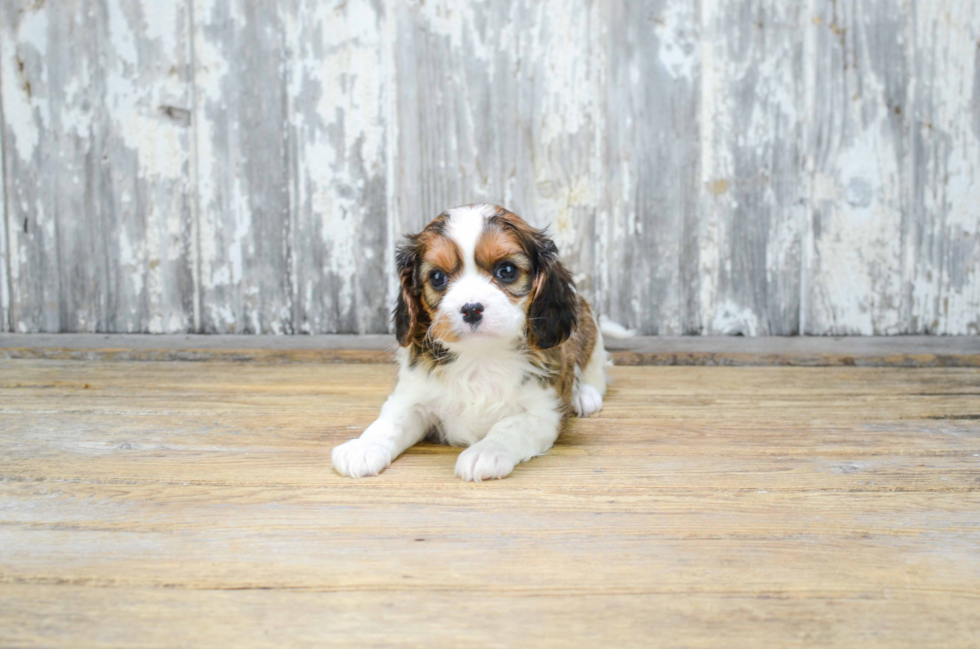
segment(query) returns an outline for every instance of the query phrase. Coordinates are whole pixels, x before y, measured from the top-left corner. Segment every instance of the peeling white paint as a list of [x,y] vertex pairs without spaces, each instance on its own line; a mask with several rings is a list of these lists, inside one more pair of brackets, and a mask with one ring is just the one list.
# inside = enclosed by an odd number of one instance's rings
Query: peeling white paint
[[[271,333],[386,330],[394,283],[393,254],[396,237],[455,203],[501,200],[537,225],[549,225],[583,292],[641,331],[763,334],[772,333],[979,333],[980,320],[980,134],[976,95],[980,8],[973,0],[881,0],[873,4],[721,0],[595,3],[521,0],[508,4],[431,2],[251,3],[241,0],[113,0],[58,14],[50,3],[6,9],[0,31],[0,72],[8,220],[0,238],[0,329],[41,330],[62,326],[144,331],[266,331]],[[106,294],[75,299],[67,286],[103,261],[78,258],[103,242],[74,245],[92,229],[106,228],[116,312],[106,312]],[[87,48],[85,34],[95,24],[109,29],[98,48]],[[86,192],[91,182],[102,192],[92,215]],[[259,83],[268,102],[242,99]],[[271,189],[258,168],[286,180]]]
[[[689,2],[667,2],[661,15],[655,19],[654,32],[659,42],[659,58],[666,71],[674,78],[683,78],[691,82],[695,82],[695,74],[698,66],[700,42],[697,28],[697,4]],[[706,14],[710,13],[710,6],[701,8]]]
[[974,128],[980,113],[978,87],[969,88],[971,79],[975,85],[980,77],[980,6],[969,0],[926,4],[917,12],[913,38],[922,52],[917,59],[919,63],[915,115],[917,127],[913,132],[929,155],[916,162],[919,173],[929,182],[922,193],[921,214],[934,220],[933,247],[915,255],[917,263],[906,273],[912,285],[912,315],[918,322],[918,330],[946,334],[969,333],[980,334],[980,170],[980,131]]
[[[528,219],[539,226],[549,225],[559,251],[569,259],[578,259],[579,263],[572,268],[579,289],[591,298],[594,270],[589,263],[594,251],[590,237],[594,229],[592,223],[599,199],[595,183],[594,122],[598,101],[595,90],[597,35],[594,25],[598,15],[585,5],[547,2],[534,5],[534,24],[543,26],[539,32],[530,36],[528,50],[517,52],[512,65],[528,75],[531,82],[540,85],[541,106],[527,117],[539,123],[539,130],[532,145],[533,192],[524,199],[530,203],[522,207]],[[522,210],[521,205],[511,205],[511,209]]]
[[710,329],[714,335],[733,335],[756,336],[764,332],[760,325],[758,315],[751,309],[728,300],[725,300],[714,308]]
[[705,0],[702,4],[702,35],[704,42],[701,48],[700,97],[700,110],[699,121],[701,140],[700,186],[696,190],[702,195],[698,234],[699,256],[699,303],[709,313],[708,322],[712,321],[711,312],[719,301],[719,281],[724,268],[725,257],[722,247],[727,235],[728,220],[723,217],[732,209],[732,195],[728,192],[712,192],[718,183],[731,184],[734,176],[734,164],[730,149],[722,144],[729,142],[734,135],[730,107],[727,103],[731,100],[724,83],[726,72],[726,60],[721,30],[727,27],[721,23],[723,0]]
[[[6,332],[10,330],[10,300],[8,270],[8,250],[6,212],[7,214],[5,189],[3,156],[0,154],[0,332]],[[3,152],[3,124],[0,122],[0,152]]]
[[19,157],[25,164],[31,162],[39,142],[40,130],[50,127],[50,117],[45,92],[47,83],[46,74],[40,79],[27,79],[24,75],[28,57],[44,60],[47,54],[48,15],[46,10],[27,10],[15,33],[0,40],[0,52],[4,65],[4,74],[0,77],[4,118],[8,132],[13,136],[8,138],[8,151],[11,139]]
[[482,8],[477,2],[448,2],[444,1],[421,1],[412,9],[419,12],[419,21],[434,33],[448,38],[452,50],[484,62],[491,61],[491,49],[477,28],[476,12]]
[[[121,2],[117,0],[107,3],[109,18],[109,36],[115,56],[127,65],[135,67],[138,63],[138,56],[136,42],[137,37],[134,33],[124,12],[124,8]],[[132,9],[132,3],[128,7]]]
[[[215,268],[217,240],[215,236],[222,207],[218,202],[217,171],[220,163],[213,144],[215,137],[211,120],[207,118],[206,111],[222,103],[221,85],[230,71],[229,63],[216,43],[207,38],[200,25],[216,11],[216,0],[193,0],[194,15],[197,23],[193,32],[195,60],[194,65],[194,90],[196,97],[196,108],[192,117],[195,127],[196,168],[198,172],[196,180],[200,209],[198,214],[199,228],[198,244],[200,284],[204,291],[214,288],[216,281],[227,283],[233,281],[230,267]],[[206,306],[216,321],[231,324],[235,321],[229,307],[220,307],[220,316],[213,303]]]
[[[363,275],[364,263],[374,260],[373,249],[362,249],[359,244],[364,229],[372,226],[361,216],[371,200],[372,183],[386,176],[385,114],[381,54],[381,19],[370,2],[358,0],[339,9],[316,3],[301,3],[299,13],[289,15],[284,26],[288,41],[297,44],[290,61],[291,79],[288,97],[294,113],[292,129],[298,144],[297,174],[299,179],[294,197],[295,225],[304,236],[297,246],[297,260],[305,266],[296,275],[307,277],[312,273],[327,294],[319,302],[309,281],[305,282],[306,289],[297,295],[305,316],[298,326],[319,331],[337,328],[337,314],[356,314],[356,331],[369,330],[362,317],[361,285],[386,287],[387,279]],[[318,93],[318,100],[311,112],[307,102]],[[311,262],[319,254],[322,260],[316,266]]]
[[821,169],[819,192],[835,200],[816,203],[814,254],[809,270],[812,299],[807,319],[809,331],[836,334],[901,334],[908,325],[902,318],[903,297],[901,236],[903,211],[908,208],[903,198],[907,161],[899,159],[904,153],[892,133],[893,109],[881,100],[889,95],[883,78],[876,72],[868,42],[873,36],[865,30],[882,28],[860,18],[860,12],[873,10],[862,6],[854,8],[858,15],[837,15],[817,27],[824,30],[825,56],[842,56],[847,63],[822,90],[825,109],[818,117],[821,136],[830,141],[830,154]]
[[796,333],[799,325],[802,244],[806,219],[801,163],[795,146],[803,132],[799,126],[805,118],[803,88],[797,64],[803,46],[802,31],[785,28],[804,19],[797,3],[758,1],[712,0],[702,5],[703,44],[701,53],[700,86],[701,170],[699,235],[700,305],[704,334],[730,334],[729,317],[747,310],[756,314],[751,326],[738,316],[736,330],[751,329],[756,335]]

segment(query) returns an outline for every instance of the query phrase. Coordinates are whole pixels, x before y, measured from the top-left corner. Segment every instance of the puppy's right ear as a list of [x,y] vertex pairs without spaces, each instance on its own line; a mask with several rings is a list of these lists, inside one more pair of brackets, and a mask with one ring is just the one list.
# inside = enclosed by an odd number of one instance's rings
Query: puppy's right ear
[[423,321],[425,315],[421,301],[421,287],[418,276],[422,253],[419,235],[409,235],[405,243],[397,248],[396,255],[396,265],[400,281],[400,291],[393,314],[397,341],[402,348],[414,341],[421,341],[428,326]]

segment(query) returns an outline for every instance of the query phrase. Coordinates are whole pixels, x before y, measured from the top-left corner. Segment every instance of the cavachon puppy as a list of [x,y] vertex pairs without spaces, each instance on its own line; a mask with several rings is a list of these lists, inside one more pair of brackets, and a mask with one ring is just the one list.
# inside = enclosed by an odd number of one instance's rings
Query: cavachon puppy
[[[572,414],[584,417],[600,410],[605,392],[607,356],[598,324],[587,302],[576,293],[571,276],[559,260],[557,247],[547,235],[500,206],[478,204],[447,210],[399,248],[396,259],[402,289],[394,312],[399,368],[397,385],[381,410],[380,416],[360,436],[333,449],[332,460],[336,471],[350,477],[375,476],[388,467],[393,459],[429,435],[449,444],[469,447],[459,455],[455,474],[468,481],[504,478],[516,465],[548,451],[557,439],[566,418]],[[630,335],[621,326],[605,322],[605,332],[612,337]]]

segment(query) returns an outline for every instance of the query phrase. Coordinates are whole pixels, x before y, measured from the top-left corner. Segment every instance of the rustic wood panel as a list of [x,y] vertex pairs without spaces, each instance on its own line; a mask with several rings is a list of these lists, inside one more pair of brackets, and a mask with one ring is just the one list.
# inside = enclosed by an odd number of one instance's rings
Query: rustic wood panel
[[195,79],[195,111],[199,204],[201,330],[211,333],[293,333],[294,288],[291,267],[291,240],[288,79],[286,75],[288,55],[279,3],[257,3],[244,0],[192,0],[194,17]]
[[781,646],[795,643],[884,646],[970,646],[980,631],[980,499],[976,484],[980,450],[978,369],[614,368],[612,389],[599,416],[573,421],[550,453],[522,466],[504,481],[463,485],[451,472],[459,449],[430,445],[415,447],[378,478],[349,481],[329,470],[329,450],[371,422],[394,382],[395,367],[383,365],[251,365],[247,373],[236,363],[126,363],[7,360],[0,368],[0,547],[0,643],[7,645],[273,645],[492,644],[500,635],[555,646],[586,643],[601,646],[716,646],[720,636],[734,646]]
[[274,333],[371,332],[387,330],[386,270],[387,223],[384,69],[380,44],[383,13],[379,3],[366,0],[337,5],[303,1],[259,4],[244,1],[204,0],[195,3],[197,107],[201,216],[202,330],[221,333]]
[[[0,21],[2,56],[0,60],[0,80],[2,87],[6,199],[11,297],[11,324],[15,331],[59,331],[63,324],[60,313],[61,281],[55,203],[70,206],[74,203],[80,219],[91,219],[92,206],[80,206],[83,190],[73,182],[54,192],[53,182],[60,177],[71,177],[83,172],[75,166],[87,164],[86,174],[96,174],[99,168],[97,153],[87,162],[88,150],[93,147],[91,116],[77,125],[81,132],[70,134],[62,141],[54,130],[52,108],[60,112],[65,109],[63,96],[53,108],[51,98],[66,90],[60,76],[73,76],[85,55],[85,45],[80,44],[71,52],[71,43],[64,35],[67,26],[86,19],[78,7],[66,9],[59,19],[51,17],[49,10],[33,8],[29,2],[4,2],[0,7],[3,15]],[[66,68],[58,65],[58,81],[48,78],[53,72],[47,62],[57,57],[65,59]],[[88,88],[76,83],[72,93],[80,99],[73,108],[80,111]]]
[[[615,365],[781,366],[836,366],[916,368],[931,367],[980,367],[980,337],[922,336],[855,337],[827,337],[639,336],[624,340],[609,340],[605,343]],[[125,334],[2,334],[0,338],[0,359],[21,359],[141,361],[190,361],[223,360],[239,362],[287,363],[394,363],[395,340],[390,334],[295,336],[208,335],[175,335],[133,336]]]
[[915,86],[912,94],[910,135],[914,158],[907,186],[910,202],[902,233],[905,264],[904,285],[909,331],[945,334],[980,334],[980,156],[980,5],[971,0],[957,0],[943,3],[917,1],[910,37],[915,45]]
[[489,3],[411,2],[392,4],[395,42],[393,83],[397,88],[397,133],[393,189],[395,230],[400,233],[417,231],[429,220],[448,207],[475,202],[502,203],[537,226],[549,226],[583,294],[593,297],[596,194],[593,169],[596,147],[596,85],[599,73],[598,10],[590,3],[511,1]]
[[385,103],[393,89],[386,87],[382,44],[384,11],[380,0],[359,0],[337,4],[302,0],[289,8],[284,37],[289,52],[288,75],[292,206],[291,264],[293,299],[293,330],[304,333],[342,332],[369,333],[386,331],[389,322],[388,287],[387,152]]
[[[929,643],[944,647],[971,646],[966,634],[975,630],[973,601],[952,594],[935,593],[927,604],[912,600],[900,589],[887,598],[863,596],[842,604],[817,597],[779,599],[728,591],[703,597],[703,606],[694,610],[675,592],[615,592],[589,595],[590,607],[575,607],[576,593],[536,592],[523,597],[447,592],[376,593],[364,598],[347,592],[171,591],[160,589],[17,585],[0,590],[0,604],[11,621],[45,620],[45,625],[10,626],[9,642],[19,647],[44,646],[74,639],[76,647],[126,643],[137,628],[140,647],[194,646],[204,637],[234,647],[279,647],[284,640],[301,645],[348,647],[352,641],[368,646],[388,645],[450,647],[477,644],[503,646],[512,642],[540,647],[587,646],[644,647],[682,637],[685,647],[717,647],[720,632],[726,633],[724,645],[732,647],[805,644],[834,646],[917,647]],[[923,623],[919,628],[907,628],[910,608]],[[371,601],[384,601],[383,623],[379,621]],[[446,611],[464,611],[447,624]]]
[[712,334],[791,335],[800,333],[802,250],[806,219],[806,178],[804,166],[803,130],[806,117],[803,25],[809,20],[808,4],[802,0],[710,0],[702,4],[704,29],[701,57],[701,203],[695,209],[699,217],[699,263],[701,331]]
[[190,15],[184,3],[140,3],[123,0],[102,2],[79,0],[52,7],[33,2],[10,1],[2,4],[2,84],[11,296],[11,325],[17,331],[180,332],[193,327],[193,286],[189,112],[190,102]]
[[[3,129],[2,92],[0,90],[0,332],[8,332],[10,324],[9,311],[10,303],[8,267],[7,229],[8,225],[6,218],[7,209],[5,197],[5,179],[3,157],[4,153],[3,144]],[[2,56],[2,45],[0,45],[0,56]],[[0,80],[0,88],[2,88],[2,80]]]
[[909,172],[914,162],[910,140],[912,53],[908,36],[911,2],[887,0],[854,3],[819,0],[809,28],[813,81],[807,99],[810,115],[811,132],[807,144],[812,176],[809,240],[808,299],[804,332],[822,334],[903,333],[910,324],[903,319],[903,223],[910,215],[906,188],[910,181]]
[[600,286],[600,310],[646,334],[701,333],[701,314],[698,304],[698,225],[699,121],[692,117],[698,115],[700,91],[699,60],[700,22],[696,6],[686,0],[656,0],[645,2],[611,2],[601,28],[606,62],[600,92],[600,185],[603,200],[599,217],[598,251]]
[[10,0],[0,5],[0,104],[6,231],[0,280],[7,288],[4,327],[17,331],[383,333],[394,294],[393,251],[398,239],[449,206],[474,201],[502,202],[538,225],[550,225],[583,293],[613,318],[650,334],[967,334],[980,332],[980,177],[980,10],[970,0],[809,0],[709,0],[447,2],[180,0],[75,0],[60,4]]

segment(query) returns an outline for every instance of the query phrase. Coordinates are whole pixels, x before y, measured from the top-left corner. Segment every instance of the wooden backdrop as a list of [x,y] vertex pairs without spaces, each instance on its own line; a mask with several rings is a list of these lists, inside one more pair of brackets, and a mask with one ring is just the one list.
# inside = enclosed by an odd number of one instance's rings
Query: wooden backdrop
[[438,0],[0,0],[0,99],[4,224],[0,231],[0,328],[16,331],[203,332],[384,332],[393,293],[393,244],[448,206],[477,201],[501,202],[538,225],[549,224],[583,291],[614,319],[655,334],[980,334],[980,4],[975,0],[660,0],[447,2]]

